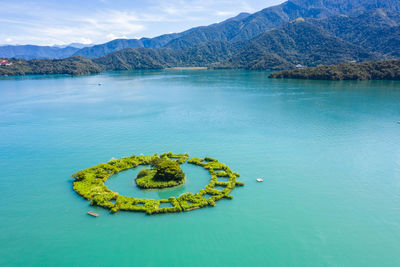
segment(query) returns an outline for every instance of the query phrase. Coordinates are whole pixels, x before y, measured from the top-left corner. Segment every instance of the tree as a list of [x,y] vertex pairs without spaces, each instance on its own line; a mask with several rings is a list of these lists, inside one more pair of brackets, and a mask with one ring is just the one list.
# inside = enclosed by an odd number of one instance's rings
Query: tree
[[154,177],[155,180],[166,181],[170,181],[172,180],[179,181],[184,179],[185,175],[184,173],[177,162],[165,159],[160,163],[157,165],[156,170],[156,174]]

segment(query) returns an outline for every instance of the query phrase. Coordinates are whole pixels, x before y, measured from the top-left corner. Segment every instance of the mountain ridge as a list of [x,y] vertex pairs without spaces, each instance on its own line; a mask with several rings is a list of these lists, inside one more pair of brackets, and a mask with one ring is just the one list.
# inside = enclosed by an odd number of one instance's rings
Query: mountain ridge
[[[242,68],[247,69],[283,69],[294,68],[298,65],[303,66],[316,66],[322,64],[336,64],[344,62],[358,62],[383,59],[400,58],[400,14],[396,5],[391,9],[381,9],[382,3],[387,4],[391,0],[385,0],[380,4],[373,5],[376,9],[369,9],[365,8],[371,0],[365,1],[348,14],[328,15],[339,12],[334,8],[343,8],[327,0],[310,0],[308,9],[303,9],[295,3],[302,2],[295,0],[251,14],[245,13],[219,23],[208,26],[193,28],[182,33],[160,36],[155,39],[143,38],[139,40],[133,40],[134,44],[129,44],[130,40],[123,39],[115,41],[112,47],[105,47],[101,45],[92,51],[93,47],[84,48],[95,56],[101,48],[100,55],[90,60],[74,60],[65,62],[72,62],[77,66],[77,70],[72,73],[86,73],[84,69],[79,71],[79,67],[86,67],[94,71],[100,70],[115,70],[146,69],[178,67]],[[15,60],[15,64],[20,64],[22,73],[26,66],[32,67],[29,73],[35,72],[35,68],[41,64],[47,68],[50,74],[54,72],[47,66],[55,63],[55,71],[61,71],[64,65],[67,73],[71,73],[63,61],[24,62]],[[283,18],[278,16],[274,23],[279,23],[289,17],[311,12],[310,18],[298,17],[279,26],[262,31],[271,20],[271,16],[264,16],[263,13],[287,16]],[[251,30],[254,25],[261,25],[258,30],[263,32],[250,38],[255,33]],[[0,66],[0,75],[11,75],[6,70],[7,66]],[[120,49],[125,41],[125,45],[135,45],[141,47]],[[358,0],[339,0],[340,3],[354,1],[358,4]],[[257,24],[259,19],[268,18],[263,23]],[[220,32],[214,30],[221,27],[226,30]],[[237,32],[236,27],[242,27],[242,31]],[[18,73],[18,66],[12,68]],[[287,7],[286,11],[278,11]],[[327,9],[331,4],[332,10]],[[197,38],[190,38],[194,34]],[[231,25],[235,30],[230,30]],[[199,30],[203,34],[197,34]],[[247,36],[242,39],[241,35]]]
[[[224,21],[206,26],[195,27],[179,33],[167,34],[162,35],[152,38],[130,39],[116,39],[109,42],[79,49],[71,54],[60,51],[60,53],[50,52],[48,58],[61,58],[71,56],[82,56],[90,58],[94,58],[103,56],[109,53],[127,48],[153,48],[158,49],[164,47],[174,49],[185,49],[203,42],[214,41],[220,41],[239,42],[252,39],[266,31],[282,25],[299,17],[320,19],[342,14],[354,16],[371,9],[381,8],[396,12],[400,12],[400,1],[390,0],[321,0],[290,0],[278,5],[269,7],[252,14],[245,13],[241,13]],[[26,59],[46,57],[45,53],[30,53],[28,49],[27,52],[9,53],[0,53],[0,57],[22,57]]]
[[54,58],[55,59],[64,58],[72,56],[76,52],[81,49],[71,46],[63,47],[63,48],[52,46],[23,45],[5,45],[0,47],[0,57],[5,58],[15,58],[28,59],[26,60],[33,59],[50,59]]

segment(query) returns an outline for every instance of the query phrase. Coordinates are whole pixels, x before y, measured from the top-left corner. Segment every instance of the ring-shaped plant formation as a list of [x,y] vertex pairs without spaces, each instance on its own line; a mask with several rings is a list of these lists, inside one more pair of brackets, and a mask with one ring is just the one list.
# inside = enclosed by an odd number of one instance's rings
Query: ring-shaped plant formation
[[[243,187],[244,183],[237,181],[239,174],[231,171],[229,167],[215,159],[207,157],[203,159],[199,158],[189,158],[189,154],[174,154],[170,152],[159,155],[147,156],[132,156],[119,159],[113,159],[106,163],[104,163],[79,171],[71,176],[74,178],[73,189],[81,196],[90,201],[91,205],[99,206],[110,210],[111,214],[120,211],[118,210],[129,211],[144,212],[148,214],[173,213],[192,210],[208,206],[215,206],[215,202],[223,198],[231,199],[233,198],[229,193],[234,189],[236,185]],[[196,193],[185,193],[176,198],[172,197],[165,199],[156,200],[122,196],[117,193],[110,190],[104,184],[109,177],[117,173],[125,170],[134,168],[140,165],[150,165],[154,169],[148,169],[144,172],[139,172],[136,182],[140,188],[162,188],[180,185],[184,182],[184,178],[178,165],[187,162],[191,164],[197,165],[202,167],[209,171],[211,179],[208,185],[203,189]],[[161,203],[170,203],[171,207],[160,208]],[[216,189],[216,186],[223,189]]]

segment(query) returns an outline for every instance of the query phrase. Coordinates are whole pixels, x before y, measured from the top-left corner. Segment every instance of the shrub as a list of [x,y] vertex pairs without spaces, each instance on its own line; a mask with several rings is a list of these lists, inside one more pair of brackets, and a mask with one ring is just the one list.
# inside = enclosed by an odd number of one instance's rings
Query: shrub
[[162,162],[158,164],[155,170],[156,170],[156,175],[155,173],[154,179],[160,181],[179,181],[184,179],[185,175],[183,171],[181,169],[178,163],[175,162],[170,160],[163,160]]
[[141,169],[137,175],[137,177],[138,179],[143,177],[146,176],[147,176],[151,174],[151,170],[145,167]]

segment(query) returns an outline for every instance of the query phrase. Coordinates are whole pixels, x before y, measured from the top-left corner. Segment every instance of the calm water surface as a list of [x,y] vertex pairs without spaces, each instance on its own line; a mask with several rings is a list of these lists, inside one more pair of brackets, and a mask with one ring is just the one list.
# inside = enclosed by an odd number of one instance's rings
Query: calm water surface
[[[0,78],[0,266],[349,266],[400,266],[400,124],[400,82],[341,82],[270,80],[267,72],[188,70],[167,70],[136,72],[114,72],[82,77],[44,77]],[[122,212],[112,215],[100,208],[92,208],[72,190],[71,173],[111,159],[141,153],[148,155],[168,151],[187,153],[194,157],[213,156],[240,173],[245,186],[232,191],[234,200],[220,200],[216,206],[187,213],[147,216],[143,214]],[[207,172],[194,166],[183,166],[189,177],[186,186],[169,190],[144,192],[137,189],[132,182],[137,170],[124,171],[106,182],[108,186],[121,194],[144,197],[161,198],[201,189],[208,181]],[[96,218],[85,215],[91,209],[101,216]],[[255,182],[257,177],[264,177],[264,183]]]

